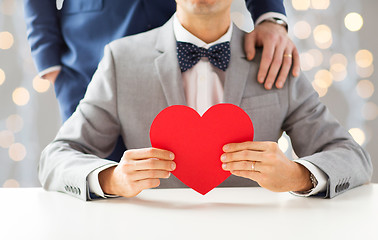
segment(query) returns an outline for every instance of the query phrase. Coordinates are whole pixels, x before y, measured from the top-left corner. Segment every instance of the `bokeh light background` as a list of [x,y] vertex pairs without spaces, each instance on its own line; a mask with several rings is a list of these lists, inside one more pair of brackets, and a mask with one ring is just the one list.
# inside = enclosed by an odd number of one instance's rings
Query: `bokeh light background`
[[[377,18],[378,0],[286,0],[285,3],[289,19],[289,33],[299,49],[302,63],[302,69],[323,101],[346,129],[350,132],[357,142],[367,149],[371,156],[376,170],[378,167],[378,95],[377,74],[374,68],[374,59],[378,54],[378,33],[376,25]],[[37,176],[37,167],[41,151],[54,137],[61,124],[58,107],[53,88],[48,82],[40,79],[37,75],[26,39],[26,29],[23,17],[22,0],[0,0],[0,187],[33,187],[40,186]],[[232,12],[233,19],[246,30],[251,30],[251,23],[245,18],[246,10],[241,8],[244,0],[235,0]],[[290,139],[284,134],[279,141],[280,148],[291,158],[296,157],[290,145]],[[378,175],[376,171],[372,181],[378,183]]]

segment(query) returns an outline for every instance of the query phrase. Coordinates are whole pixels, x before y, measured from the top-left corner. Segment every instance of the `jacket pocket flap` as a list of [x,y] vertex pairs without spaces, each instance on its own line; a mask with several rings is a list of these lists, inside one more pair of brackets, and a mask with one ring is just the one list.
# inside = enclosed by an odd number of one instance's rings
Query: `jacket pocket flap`
[[65,14],[71,14],[83,12],[98,11],[102,10],[103,6],[103,0],[66,0],[63,2],[62,13]]

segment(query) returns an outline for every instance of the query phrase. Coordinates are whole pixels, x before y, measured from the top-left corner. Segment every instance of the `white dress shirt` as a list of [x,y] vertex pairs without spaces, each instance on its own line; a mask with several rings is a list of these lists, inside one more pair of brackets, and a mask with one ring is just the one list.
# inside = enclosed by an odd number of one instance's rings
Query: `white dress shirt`
[[[182,73],[183,84],[185,93],[187,106],[188,106],[196,110],[201,116],[212,106],[222,102],[223,98],[223,84],[225,80],[225,72],[213,66],[209,61],[207,57],[202,57],[199,62],[190,69]],[[233,26],[230,22],[230,26],[227,32],[220,38],[214,42],[208,44],[198,38],[185,29],[180,23],[175,13],[173,21],[173,26],[175,37],[177,41],[190,43],[203,48],[208,49],[217,44],[225,42],[230,42],[231,40]]]
[[[213,66],[206,57],[202,57],[199,62],[190,69],[182,73],[183,84],[186,97],[186,101],[188,106],[194,109],[201,115],[206,112],[208,108],[223,101],[225,74],[225,72]],[[174,34],[177,41],[191,43],[199,47],[202,47],[207,49],[216,44],[224,42],[231,41],[233,25],[231,22],[229,29],[224,35],[214,42],[207,44],[186,30],[180,23],[176,15],[174,15],[173,23]],[[299,163],[306,167],[316,178],[318,182],[317,186],[309,193],[303,194],[299,192],[291,192],[294,194],[300,196],[309,196],[325,190],[327,178],[325,174],[317,167],[311,163],[303,160],[295,160]],[[117,165],[117,163],[114,164],[106,165],[91,172],[88,177],[89,191],[101,197],[113,197],[103,193],[98,180],[98,175],[101,171],[113,166]]]

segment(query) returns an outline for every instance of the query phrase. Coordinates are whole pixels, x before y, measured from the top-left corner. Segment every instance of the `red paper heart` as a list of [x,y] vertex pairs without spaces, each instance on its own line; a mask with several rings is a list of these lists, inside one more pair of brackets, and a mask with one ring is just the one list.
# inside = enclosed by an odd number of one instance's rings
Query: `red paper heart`
[[225,144],[252,141],[254,132],[253,125],[248,115],[240,108],[232,104],[218,104],[207,110],[202,117],[196,111],[189,107],[181,105],[170,106],[159,113],[154,120],[150,129],[150,138],[152,146],[156,148],[172,151],[175,155],[176,168],[172,173],[185,184],[200,193],[204,195],[217,186],[230,176],[231,172],[222,170],[222,164],[220,157],[223,153],[222,148]]

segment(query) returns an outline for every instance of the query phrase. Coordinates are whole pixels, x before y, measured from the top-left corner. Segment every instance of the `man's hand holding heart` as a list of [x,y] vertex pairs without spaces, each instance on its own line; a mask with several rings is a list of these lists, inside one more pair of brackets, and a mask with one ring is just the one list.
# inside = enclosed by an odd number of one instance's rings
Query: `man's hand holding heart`
[[126,197],[133,197],[137,195],[142,191],[146,189],[157,187],[160,185],[160,179],[169,178],[171,172],[177,167],[173,160],[175,157],[172,152],[155,148],[145,148],[143,149],[134,149],[125,151],[125,152],[120,162],[116,167],[111,167],[99,173],[99,180],[100,184],[105,194],[116,195]]
[[277,143],[273,142],[249,142],[226,144],[223,148],[224,153],[221,157],[222,165],[223,169],[229,171],[234,175],[250,179],[256,181],[260,186],[275,192],[300,191],[305,191],[312,188],[312,184],[310,180],[310,172],[302,165],[288,159],[285,155],[279,148]]

